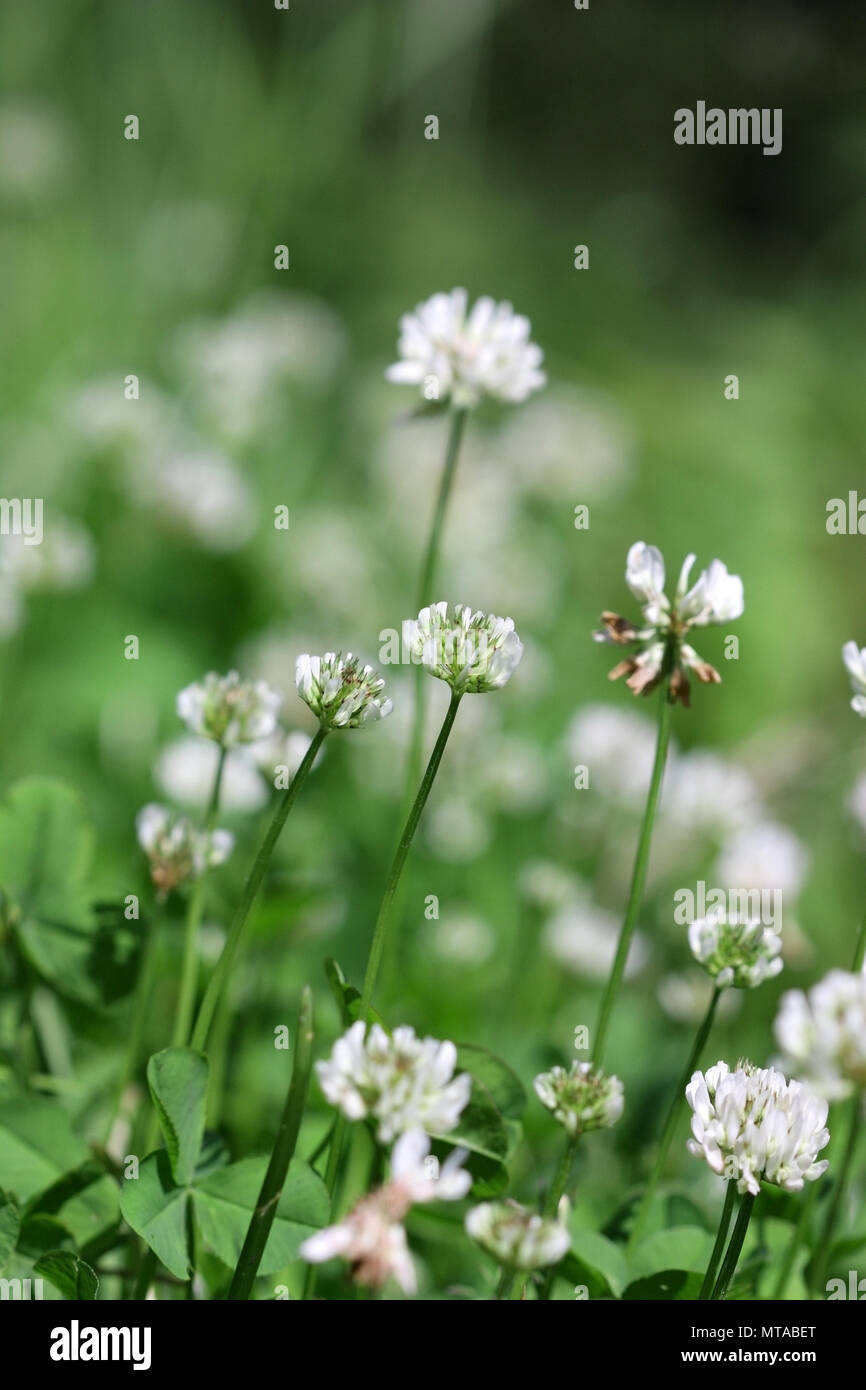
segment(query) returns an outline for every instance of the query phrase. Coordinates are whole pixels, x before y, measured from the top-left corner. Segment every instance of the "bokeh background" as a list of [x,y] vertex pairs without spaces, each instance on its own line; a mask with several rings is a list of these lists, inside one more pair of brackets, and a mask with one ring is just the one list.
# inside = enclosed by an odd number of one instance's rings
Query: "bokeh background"
[[[264,677],[281,689],[291,758],[312,728],[291,679],[297,653],[342,647],[377,661],[381,634],[409,614],[445,440],[444,420],[415,418],[412,392],[385,384],[401,312],[452,285],[514,301],[545,351],[550,387],[525,406],[478,410],[467,431],[440,570],[442,596],[513,616],[527,647],[524,663],[505,693],[466,700],[407,872],[402,942],[387,979],[390,1021],[494,1049],[527,1083],[544,1065],[571,1058],[574,1025],[592,1023],[623,907],[652,748],[654,705],[606,682],[610,653],[589,640],[600,609],[632,610],[622,575],[627,547],[638,538],[660,545],[674,574],[686,552],[723,559],[746,583],[739,660],[724,662],[718,631],[698,645],[724,676],[679,713],[638,945],[607,1057],[626,1085],[626,1117],[580,1153],[575,1219],[604,1227],[637,1181],[707,991],[672,915],[672,892],[697,880],[784,889],[785,973],[729,1007],[719,1022],[712,1055],[769,1061],[778,994],[848,962],[866,887],[866,748],[839,656],[844,639],[866,644],[863,538],[826,534],[826,501],[865,487],[863,18],[853,4],[572,5],[491,0],[294,0],[286,13],[264,3],[7,1],[0,15],[0,260],[4,266],[0,452],[3,495],[45,498],[46,543],[33,551],[0,537],[0,781],[45,772],[76,787],[99,833],[95,893],[111,900],[133,891],[161,922],[160,971],[147,1048],[164,1046],[174,1004],[183,903],[156,907],[133,829],[137,809],[154,798],[196,810],[204,798],[200,758],[173,712],[176,691],[211,668]],[[279,848],[220,1043],[225,1075],[220,1120],[237,1155],[269,1147],[284,1086],[284,1055],[272,1048],[274,1026],[292,1023],[302,982],[314,985],[322,1050],[339,1027],[322,968],[330,955],[357,981],[397,830],[412,681],[392,670],[393,718],[366,733],[332,739]],[[61,1001],[67,1067],[60,1092],[83,1133],[99,1131],[129,1007],[123,998],[99,1011]],[[268,787],[256,765],[237,756],[220,820],[239,837],[231,863],[211,876],[202,951],[212,961],[267,815]],[[783,108],[784,149],[676,147],[673,110],[697,102]],[[510,1191],[532,1201],[548,1182],[561,1134],[533,1099]],[[482,1258],[441,1238],[431,1220],[416,1232],[427,1286],[478,1281]],[[709,1173],[682,1153],[671,1179],[711,1226],[716,1202]],[[301,1150],[314,1149],[328,1118],[316,1088]],[[573,788],[575,764],[590,767],[590,790]],[[574,270],[575,245],[589,245],[590,269]],[[275,245],[289,246],[290,269],[274,270]],[[123,138],[126,115],[140,117],[140,139]],[[589,530],[574,529],[576,505],[590,506]],[[272,526],[277,505],[290,507],[289,531]],[[140,660],[123,659],[127,635],[139,637]],[[140,400],[123,397],[128,374],[140,377]],[[427,115],[439,116],[439,141],[424,140]],[[739,375],[739,400],[724,397],[727,374]],[[431,730],[446,693],[431,689]]]

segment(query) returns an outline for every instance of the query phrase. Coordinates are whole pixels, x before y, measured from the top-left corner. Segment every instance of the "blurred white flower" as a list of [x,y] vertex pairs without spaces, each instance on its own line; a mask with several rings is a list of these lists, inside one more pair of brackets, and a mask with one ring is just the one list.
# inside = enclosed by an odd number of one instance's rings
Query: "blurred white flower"
[[866,974],[856,974],[834,969],[806,993],[795,989],[783,995],[774,1028],[776,1038],[784,1054],[783,1064],[804,1076],[817,1092],[831,1099],[845,1098],[855,1090],[866,1090]]
[[509,302],[495,303],[489,296],[478,299],[469,313],[466,289],[454,289],[450,294],[440,293],[417,305],[414,312],[401,317],[398,350],[401,359],[387,370],[386,375],[391,382],[419,386],[426,400],[451,401],[458,407],[474,407],[485,395],[507,402],[521,402],[547,382],[540,368],[544,353],[530,339],[530,322],[524,316],[515,314]]
[[480,964],[489,959],[494,951],[496,943],[493,930],[488,922],[474,913],[449,909],[446,916],[438,922],[434,923],[433,944],[438,955],[448,960],[470,964]]
[[[569,756],[574,766],[585,766],[589,774],[590,786],[612,800],[637,808],[645,802],[655,755],[656,729],[653,721],[636,709],[630,709],[603,704],[592,704],[582,708],[574,717],[567,731],[566,742]],[[672,776],[676,755],[673,749],[669,752],[668,776]]]
[[775,977],[783,968],[780,933],[763,926],[759,920],[742,920],[719,912],[690,922],[688,933],[689,944],[695,958],[719,988],[754,988],[766,980]]
[[22,592],[40,590],[68,590],[85,586],[92,578],[95,561],[95,550],[90,532],[80,522],[52,513],[46,520],[40,544],[25,544],[26,537],[19,534],[0,534],[0,582]]
[[636,694],[647,694],[658,685],[664,674],[666,657],[670,663],[671,697],[689,705],[689,683],[684,670],[692,670],[703,683],[720,683],[719,673],[699,656],[683,639],[691,627],[726,623],[741,616],[744,610],[743,585],[739,576],[729,574],[725,565],[715,558],[690,589],[688,583],[695,556],[688,554],[681,570],[673,602],[664,593],[665,563],[660,550],[641,541],[632,545],[627,555],[626,582],[641,606],[644,626],[639,627],[614,612],[607,611],[602,614],[603,629],[594,633],[595,640],[622,646],[639,643],[638,652],[620,662],[610,673],[611,680],[627,674],[629,687]]
[[179,692],[176,703],[178,715],[192,732],[209,738],[226,748],[239,744],[250,744],[271,737],[276,729],[281,697],[263,681],[242,681],[235,670],[222,677],[210,671],[201,682],[194,682]]
[[58,112],[47,106],[29,102],[6,100],[0,106],[0,197],[4,202],[32,206],[40,205],[65,189],[78,160],[78,140],[68,120]]
[[693,836],[697,833],[718,834],[732,833],[758,821],[762,814],[761,795],[753,778],[747,770],[709,750],[696,749],[683,754],[670,766],[666,780],[663,813],[672,825]]
[[362,1199],[341,1222],[316,1233],[302,1244],[299,1252],[308,1262],[317,1263],[339,1257],[345,1258],[351,1264],[354,1281],[363,1286],[381,1288],[392,1276],[406,1294],[415,1294],[417,1286],[415,1272],[402,1223],[412,1205],[434,1201],[454,1201],[465,1196],[471,1185],[471,1175],[461,1168],[466,1150],[455,1150],[441,1167],[429,1157],[430,1141],[422,1131],[409,1130],[394,1145],[390,1167],[390,1181]]
[[632,470],[631,458],[633,445],[630,431],[614,404],[580,391],[557,388],[530,401],[524,410],[510,415],[495,445],[496,457],[528,491],[557,500],[586,503],[617,495],[628,481]]
[[595,1068],[591,1062],[574,1061],[568,1071],[560,1066],[555,1066],[549,1071],[536,1076],[533,1083],[537,1097],[572,1137],[595,1129],[611,1127],[620,1119],[624,1106],[624,1088],[618,1077],[610,1076]]
[[[708,976],[697,970],[686,973],[671,973],[661,979],[657,988],[657,997],[665,1013],[676,1022],[696,1024],[705,1017],[711,999],[714,986]],[[726,990],[720,997],[716,1015],[720,1019],[735,1015],[741,1007],[742,997],[737,991]]]
[[422,1128],[431,1133],[445,1134],[454,1128],[469,1099],[473,1081],[467,1072],[454,1076],[457,1054],[453,1042],[417,1038],[412,1027],[398,1026],[390,1037],[379,1024],[373,1024],[367,1033],[363,1020],[357,1022],[335,1043],[329,1060],[316,1062],[316,1071],[324,1095],[352,1121],[370,1116],[378,1122],[378,1139],[385,1144],[409,1129]]
[[153,480],[152,497],[163,513],[186,530],[206,548],[219,553],[234,551],[250,539],[256,528],[256,510],[253,496],[245,480],[229,460],[214,450],[172,452]]
[[475,612],[467,605],[457,604],[452,608],[444,601],[422,609],[417,618],[403,621],[403,642],[414,662],[420,662],[428,673],[446,682],[456,694],[483,693],[505,687],[523,656],[523,648],[511,619]]
[[472,804],[464,795],[444,793],[437,798],[434,804],[427,808],[423,830],[424,839],[437,858],[453,863],[467,863],[477,858],[487,850],[493,840],[493,831],[490,821],[481,808]]
[[[606,980],[613,963],[619,938],[620,922],[615,916],[586,898],[563,907],[553,916],[544,929],[544,941],[547,948],[556,959],[570,970],[589,979]],[[636,974],[646,961],[647,953],[643,937],[636,932],[630,946],[624,975],[629,978]]]
[[855,641],[848,641],[842,648],[843,661],[849,674],[852,687],[855,693],[851,701],[851,708],[861,716],[866,716],[866,648],[860,650]]
[[801,1190],[805,1180],[815,1180],[825,1172],[829,1163],[816,1157],[829,1141],[827,1102],[811,1093],[807,1087],[772,1068],[761,1069],[748,1062],[741,1062],[733,1072],[722,1060],[705,1072],[695,1071],[686,1089],[686,1097],[692,1110],[692,1135],[687,1147],[694,1156],[703,1157],[715,1173],[737,1182],[738,1191],[758,1195],[762,1180],[791,1191]]
[[381,696],[385,683],[372,666],[364,664],[350,653],[345,654],[329,652],[321,656],[302,654],[296,660],[296,682],[298,694],[316,716],[323,729],[332,730],[363,727],[388,716],[393,708],[391,698]]
[[501,1264],[511,1269],[528,1270],[556,1264],[570,1248],[570,1237],[566,1228],[559,1221],[545,1218],[508,1199],[503,1202],[486,1202],[471,1208],[465,1216],[465,1226],[469,1235]]
[[234,844],[234,837],[227,831],[218,829],[210,831],[196,829],[187,818],[178,815],[165,806],[149,803],[142,808],[136,819],[136,830],[139,843],[149,859],[152,880],[162,896],[189,880],[200,877],[207,868],[219,866],[228,858]]
[[720,884],[747,890],[760,889],[779,890],[787,900],[795,900],[800,892],[809,866],[809,855],[799,839],[788,827],[774,822],[762,822],[737,831],[723,843],[713,876]]
[[[163,794],[182,805],[203,809],[208,803],[212,793],[219,755],[218,745],[208,738],[191,735],[173,740],[161,750],[154,767],[154,778]],[[219,809],[226,813],[245,813],[258,810],[268,802],[269,790],[254,761],[251,752],[244,748],[231,748],[225,759],[220,789]]]
[[540,859],[533,859],[525,863],[520,870],[517,881],[519,893],[532,905],[546,912],[552,912],[584,897],[588,891],[582,881],[573,872],[552,861]]
[[328,386],[338,371],[346,351],[346,334],[337,316],[321,301],[303,296],[267,293],[254,296],[227,318],[189,324],[177,335],[175,357],[189,382],[199,410],[229,436],[241,439],[250,437],[271,424],[284,404],[283,389],[288,382],[318,389]]
[[848,808],[861,828],[866,831],[866,773],[859,776],[852,789],[848,801]]

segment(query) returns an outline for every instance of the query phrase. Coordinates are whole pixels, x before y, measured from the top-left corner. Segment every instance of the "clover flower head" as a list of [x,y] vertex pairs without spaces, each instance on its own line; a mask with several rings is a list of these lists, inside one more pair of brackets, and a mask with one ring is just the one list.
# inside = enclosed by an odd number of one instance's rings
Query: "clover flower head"
[[458,1054],[453,1042],[418,1038],[410,1026],[397,1027],[390,1037],[378,1023],[367,1029],[360,1019],[334,1044],[330,1058],[315,1064],[323,1094],[352,1121],[370,1117],[377,1121],[379,1142],[387,1143],[410,1129],[422,1129],[428,1133],[443,1135],[454,1129],[469,1099],[472,1083],[469,1073],[454,1074]]
[[555,1264],[563,1257],[570,1245],[569,1233],[560,1221],[543,1217],[510,1200],[500,1202],[484,1202],[470,1209],[465,1216],[465,1227],[469,1235],[501,1264],[513,1269],[530,1270]]
[[783,995],[774,1027],[776,1039],[783,1051],[785,1064],[805,1076],[813,1089],[832,1100],[845,1098],[854,1092],[866,1090],[866,974],[836,970],[831,971],[807,992],[792,990]]
[[626,581],[642,609],[642,625],[607,610],[602,615],[603,629],[593,633],[595,640],[622,646],[638,643],[637,651],[610,671],[611,680],[626,675],[629,688],[636,694],[649,694],[669,669],[671,697],[689,705],[689,682],[685,671],[691,670],[702,683],[720,683],[721,675],[684,640],[691,628],[726,623],[740,617],[744,610],[743,585],[739,576],[730,574],[722,561],[715,559],[689,588],[689,578],[696,556],[688,555],[681,569],[673,600],[665,592],[665,561],[659,549],[640,541],[631,546],[627,556]]
[[783,1073],[773,1068],[762,1069],[742,1060],[734,1071],[721,1061],[703,1073],[696,1070],[686,1088],[686,1097],[692,1110],[692,1136],[686,1147],[695,1157],[703,1157],[714,1172],[736,1182],[740,1193],[758,1194],[762,1180],[794,1192],[802,1188],[805,1181],[818,1179],[828,1168],[827,1160],[818,1160],[818,1154],[830,1140],[826,1124],[829,1104],[797,1080],[787,1081]]
[[854,641],[848,641],[842,648],[843,661],[849,674],[854,695],[851,701],[851,708],[862,717],[866,717],[866,648],[860,649]]
[[446,682],[455,694],[483,693],[505,687],[523,656],[523,647],[511,619],[475,612],[467,605],[457,604],[452,608],[444,601],[422,609],[417,618],[403,621],[403,642],[414,662],[420,662],[428,673]]
[[137,838],[150,863],[151,879],[162,897],[185,882],[200,877],[207,868],[215,867],[226,861],[233,847],[234,837],[230,832],[223,830],[204,831],[196,829],[188,819],[159,804],[149,803],[142,808],[136,819]]
[[780,973],[783,967],[780,936],[778,932],[766,927],[756,919],[718,912],[693,921],[689,927],[689,945],[696,960],[712,978],[718,988],[753,988]]
[[539,1100],[548,1108],[571,1137],[596,1129],[612,1127],[622,1115],[624,1104],[623,1083],[615,1076],[609,1076],[594,1067],[591,1062],[574,1061],[569,1071],[558,1065],[534,1078],[534,1088]]
[[388,368],[385,375],[390,382],[419,386],[426,400],[451,401],[458,408],[476,407],[484,396],[507,402],[521,402],[547,382],[541,367],[543,351],[530,340],[530,322],[525,316],[515,314],[509,302],[496,303],[489,297],[479,298],[469,312],[467,290],[458,288],[449,293],[437,293],[400,319],[399,361]]
[[277,726],[277,719],[282,697],[263,681],[243,682],[235,670],[224,676],[211,672],[200,682],[193,683],[179,692],[176,704],[178,715],[192,732],[212,739],[225,748],[240,744],[252,743],[272,736]]
[[471,1175],[462,1168],[466,1150],[454,1150],[440,1170],[437,1160],[430,1157],[430,1140],[421,1130],[408,1130],[394,1145],[390,1166],[390,1181],[361,1200],[342,1222],[317,1232],[300,1246],[300,1255],[309,1262],[316,1263],[341,1256],[350,1262],[354,1279],[359,1284],[380,1289],[392,1276],[407,1295],[416,1292],[416,1279],[403,1222],[412,1205],[426,1202],[459,1200],[468,1193],[472,1180]]
[[388,716],[393,708],[391,698],[381,697],[385,682],[370,665],[365,665],[354,655],[329,652],[321,656],[302,654],[296,660],[296,684],[299,695],[316,716],[324,730],[334,730],[363,727]]

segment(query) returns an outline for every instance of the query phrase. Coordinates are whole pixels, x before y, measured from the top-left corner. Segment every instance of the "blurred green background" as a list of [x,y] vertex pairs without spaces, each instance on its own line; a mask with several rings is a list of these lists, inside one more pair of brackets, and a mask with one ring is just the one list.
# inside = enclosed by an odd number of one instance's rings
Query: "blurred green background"
[[[606,682],[610,654],[589,640],[600,609],[634,610],[622,577],[627,547],[638,537],[662,547],[673,575],[686,552],[723,559],[746,583],[739,661],[724,661],[719,631],[697,644],[725,680],[676,713],[677,744],[640,931],[645,951],[615,1018],[608,1060],[627,1085],[624,1122],[581,1152],[577,1204],[591,1226],[602,1225],[637,1178],[700,1008],[701,981],[672,917],[672,889],[727,871],[785,892],[786,971],[720,1020],[712,1055],[769,1060],[778,993],[848,961],[865,891],[866,752],[839,655],[844,639],[866,644],[862,537],[826,534],[826,502],[866,484],[862,250],[866,226],[862,16],[855,4],[591,5],[470,0],[294,0],[286,13],[264,3],[6,1],[0,15],[0,249],[4,335],[0,379],[2,495],[44,497],[47,541],[32,565],[0,549],[0,782],[46,772],[76,786],[98,829],[98,892],[139,893],[148,913],[166,915],[149,1047],[164,1046],[174,1004],[182,903],[156,908],[133,828],[141,804],[170,798],[189,769],[180,752],[157,765],[183,730],[173,711],[176,691],[211,668],[265,677],[284,690],[286,731],[311,731],[291,684],[295,654],[341,647],[377,661],[381,632],[408,617],[445,439],[445,421],[413,419],[413,392],[384,384],[401,312],[452,285],[512,301],[545,351],[550,386],[526,406],[480,409],[467,430],[440,571],[442,597],[513,616],[528,653],[506,692],[466,701],[406,876],[402,946],[390,969],[389,1020],[494,1049],[530,1084],[541,1066],[570,1057],[573,1026],[591,1021],[628,885],[653,706]],[[293,1019],[302,982],[315,986],[322,1050],[338,1029],[321,962],[330,955],[357,981],[397,830],[412,683],[389,671],[396,710],[386,725],[332,740],[282,842],[235,989],[222,1118],[236,1154],[270,1145],[285,1077],[272,1029]],[[97,1014],[67,1007],[73,1076],[63,1096],[85,1131],[96,1131],[128,1004]],[[755,148],[677,148],[672,112],[697,102],[783,108],[784,151],[774,159]],[[265,822],[265,791],[248,768],[248,808],[221,815],[239,839],[231,863],[211,876],[204,943],[212,958]],[[533,1099],[511,1191],[531,1201],[548,1181],[560,1133]],[[422,1246],[434,1282],[474,1278],[479,1259],[432,1241]],[[707,1173],[683,1156],[677,1179],[713,1203]],[[313,1149],[327,1118],[317,1090],[301,1149]],[[577,762],[590,767],[590,790],[573,789]],[[574,506],[590,506],[589,530],[574,529]],[[290,530],[274,530],[273,509],[289,506]],[[140,660],[124,660],[126,635],[139,636]],[[589,246],[590,268],[574,270],[575,245]],[[289,246],[290,269],[274,270],[276,245]],[[140,377],[140,400],[123,398],[128,374]],[[124,139],[126,115],[139,116],[140,139]],[[427,115],[439,116],[439,141],[424,140]],[[727,374],[739,376],[739,400],[724,399]],[[429,894],[439,897],[439,921],[423,915]]]

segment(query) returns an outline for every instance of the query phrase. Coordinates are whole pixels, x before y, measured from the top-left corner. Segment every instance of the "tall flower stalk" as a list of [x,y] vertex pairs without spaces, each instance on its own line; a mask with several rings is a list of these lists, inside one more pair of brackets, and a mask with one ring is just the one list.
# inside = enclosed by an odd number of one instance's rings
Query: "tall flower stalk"
[[297,659],[296,676],[297,691],[319,719],[319,726],[293,778],[281,797],[249,873],[222,951],[201,1003],[193,1031],[191,1045],[196,1050],[205,1050],[215,1011],[226,988],[248,918],[286,820],[328,734],[335,730],[355,728],[375,722],[390,713],[391,701],[382,697],[383,682],[369,666],[365,666],[350,654],[326,653],[323,657],[303,655]]
[[646,695],[661,686],[655,756],[636,853],[628,901],[612,967],[602,999],[593,1044],[593,1062],[601,1065],[612,1010],[620,987],[643,896],[654,825],[670,739],[673,703],[679,701],[687,708],[690,702],[689,671],[705,684],[720,684],[720,674],[684,640],[693,628],[721,624],[739,617],[744,609],[742,581],[717,559],[689,586],[695,555],[688,555],[682,566],[673,600],[665,594],[665,561],[659,550],[640,541],[631,546],[627,556],[625,579],[641,608],[642,622],[638,624],[609,610],[602,613],[602,628],[593,634],[595,640],[621,647],[637,647],[633,654],[622,659],[609,673],[612,680],[626,675],[628,687],[637,695]]
[[294,1060],[291,1079],[274,1147],[227,1296],[229,1300],[245,1300],[249,1298],[274,1220],[289,1165],[294,1154],[308,1088],[312,1060],[313,1032],[312,993],[306,985],[302,993],[296,1036]]
[[[198,937],[204,903],[205,875],[203,872],[193,885],[187,908],[185,927],[181,981],[171,1046],[178,1047],[184,1046],[189,1036],[194,1006],[198,971]],[[217,813],[227,750],[225,746],[221,745],[210,799],[205,818],[205,828],[209,833],[213,828]]]

